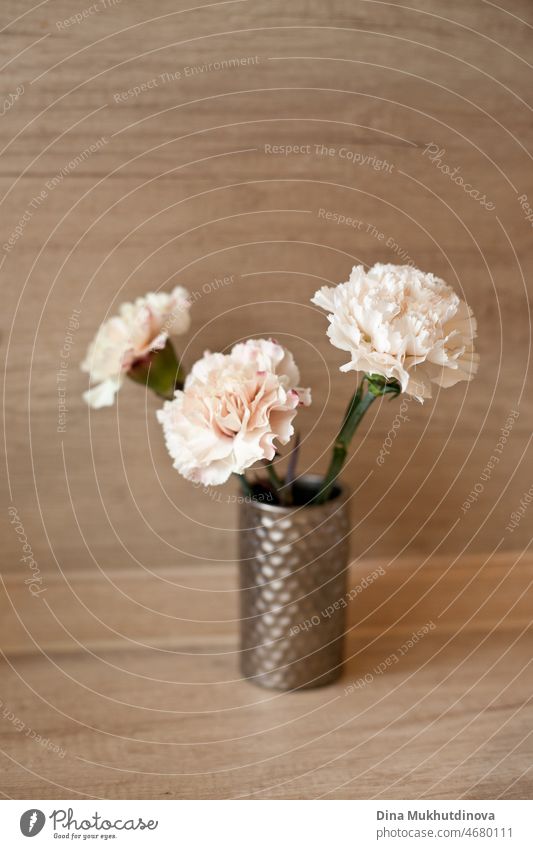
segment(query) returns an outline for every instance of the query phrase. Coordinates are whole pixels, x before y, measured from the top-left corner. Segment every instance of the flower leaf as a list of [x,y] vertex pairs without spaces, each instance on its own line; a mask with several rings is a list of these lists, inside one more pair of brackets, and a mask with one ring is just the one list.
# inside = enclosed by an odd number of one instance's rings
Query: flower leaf
[[170,400],[174,398],[175,390],[183,388],[185,375],[170,339],[162,349],[149,352],[146,356],[134,363],[127,373],[128,377],[135,382],[144,385],[160,397]]

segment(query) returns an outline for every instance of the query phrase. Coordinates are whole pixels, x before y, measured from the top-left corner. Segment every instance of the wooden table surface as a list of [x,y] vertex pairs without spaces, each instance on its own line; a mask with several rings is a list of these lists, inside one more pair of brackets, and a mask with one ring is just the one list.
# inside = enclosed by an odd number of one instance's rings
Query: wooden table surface
[[350,605],[348,657],[343,678],[335,685],[313,691],[285,694],[264,690],[238,679],[236,568],[226,565],[148,571],[96,570],[46,576],[40,596],[33,598],[18,576],[5,577],[0,637],[3,648],[0,738],[3,795],[16,798],[531,798],[533,791],[531,721],[531,602],[532,556],[505,554],[353,563],[351,579],[354,587],[380,567],[382,572]]

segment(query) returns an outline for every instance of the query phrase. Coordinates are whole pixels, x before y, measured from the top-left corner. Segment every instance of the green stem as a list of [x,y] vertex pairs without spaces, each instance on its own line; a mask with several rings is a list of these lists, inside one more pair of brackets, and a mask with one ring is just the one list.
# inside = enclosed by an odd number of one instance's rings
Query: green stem
[[282,490],[284,486],[284,483],[277,473],[274,467],[272,462],[265,460],[263,464],[266,470],[270,481],[280,504],[283,504],[283,499]]
[[340,430],[334,444],[331,462],[320,491],[313,500],[313,504],[323,504],[329,499],[336,480],[341,471],[346,459],[350,442],[360,421],[377,396],[369,391],[363,394],[361,385],[352,398]]
[[252,490],[250,485],[244,474],[235,473],[235,475],[238,479],[243,493],[245,497],[252,497]]
[[322,486],[319,492],[311,502],[316,505],[325,503],[330,497],[332,490],[345,462],[351,441],[360,422],[366,412],[376,398],[386,394],[398,395],[402,389],[396,380],[389,381],[377,375],[369,375],[365,374],[347,409],[342,425],[334,444],[331,462]]

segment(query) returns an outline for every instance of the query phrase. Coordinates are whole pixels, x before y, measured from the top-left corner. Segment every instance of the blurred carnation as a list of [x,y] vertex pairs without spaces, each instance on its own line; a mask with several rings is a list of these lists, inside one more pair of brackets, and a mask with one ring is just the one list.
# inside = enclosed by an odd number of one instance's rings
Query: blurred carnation
[[[87,403],[95,409],[111,405],[127,373],[146,359],[151,352],[164,350],[169,336],[183,334],[188,330],[190,323],[190,311],[189,294],[185,288],[178,286],[170,293],[161,292],[148,294],[132,303],[121,304],[118,316],[113,317],[102,324],[95,338],[89,347],[86,358],[81,366],[83,371],[88,372],[92,386],[83,396]],[[151,369],[158,369],[155,361],[151,363]]]
[[314,294],[312,302],[327,311],[329,321],[328,336],[335,347],[349,352],[351,360],[341,367],[341,371],[359,371],[398,380],[403,391],[421,400],[431,397],[431,382],[446,388],[464,380],[471,380],[478,368],[479,356],[473,350],[473,340],[476,335],[476,322],[469,306],[441,279],[412,267],[377,263],[366,272],[362,265],[353,268],[348,282],[332,287],[324,286]]
[[163,427],[167,447],[175,468],[187,479],[207,485],[223,484],[232,473],[242,473],[260,459],[272,460],[275,454],[274,439],[285,445],[294,433],[292,422],[299,406],[311,403],[310,391],[298,387],[300,376],[291,354],[274,341],[258,339],[235,345],[228,355],[207,352],[193,367],[185,382],[184,390],[176,392],[175,400],[166,402],[157,415]]

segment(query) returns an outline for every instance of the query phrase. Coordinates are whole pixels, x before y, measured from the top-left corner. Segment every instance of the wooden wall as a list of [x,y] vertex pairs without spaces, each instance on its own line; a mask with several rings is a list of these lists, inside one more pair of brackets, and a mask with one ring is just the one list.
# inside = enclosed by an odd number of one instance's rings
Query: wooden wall
[[[208,349],[222,349],[245,337],[271,334],[292,348],[315,403],[299,417],[305,435],[302,467],[320,469],[354,383],[337,369],[344,357],[327,343],[325,317],[309,303],[322,281],[343,282],[353,264],[408,260],[441,275],[462,292],[478,316],[481,368],[476,382],[443,392],[422,407],[413,402],[382,467],[376,461],[399,405],[384,403],[366,421],[345,476],[356,491],[353,501],[353,554],[371,558],[519,549],[529,542],[529,513],[512,533],[505,528],[533,481],[529,452],[532,423],[529,290],[533,261],[532,232],[523,195],[533,207],[532,38],[533,10],[528,0],[462,3],[415,0],[412,4],[366,0],[234,1],[199,5],[165,0],[150,4],[134,0],[49,0],[33,6],[26,0],[3,0],[1,10],[2,96],[17,95],[5,102],[0,122],[1,246],[0,256],[2,359],[5,365],[6,497],[18,512],[42,571],[148,569],[232,560],[235,552],[233,486],[208,494],[191,487],[172,470],[154,414],[157,404],[136,386],[127,384],[114,409],[91,413],[80,398],[87,381],[77,367],[98,324],[125,299],[180,282],[197,293],[191,333],[183,343],[188,364]],[[63,381],[67,410],[64,432],[58,432],[58,371],[72,315],[79,316]],[[5,517],[2,536],[7,571],[20,572],[18,539]],[[512,427],[494,469],[483,474],[511,414]],[[357,227],[326,220],[321,209],[358,219]],[[473,187],[470,195],[443,170],[443,164]],[[479,496],[466,513],[461,507],[476,486]],[[433,162],[425,149],[432,143],[441,153]],[[285,156],[273,146],[301,146]]]

